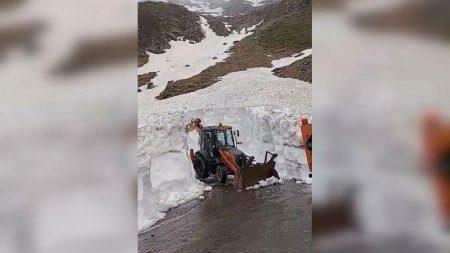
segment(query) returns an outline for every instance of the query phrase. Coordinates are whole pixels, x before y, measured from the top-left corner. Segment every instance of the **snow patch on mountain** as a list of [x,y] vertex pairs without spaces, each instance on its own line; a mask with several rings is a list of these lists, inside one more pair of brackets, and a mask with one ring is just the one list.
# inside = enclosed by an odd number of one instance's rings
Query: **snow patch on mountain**
[[272,61],[272,67],[275,68],[279,68],[287,66],[297,61],[312,55],[312,49],[308,49],[306,50],[305,50],[300,53],[295,54],[289,57],[287,57],[280,59]]
[[138,69],[138,74],[143,74],[151,72],[157,72],[157,76],[152,81],[155,87],[149,90],[145,90],[137,96],[150,100],[156,100],[155,97],[159,95],[165,88],[169,81],[174,81],[188,78],[198,74],[205,69],[215,64],[228,58],[230,54],[227,50],[232,46],[234,41],[239,41],[253,33],[257,25],[252,26],[247,29],[248,33],[246,34],[244,29],[238,33],[237,31],[233,31],[229,36],[225,37],[216,35],[209,26],[207,21],[204,17],[200,17],[200,23],[202,28],[205,33],[205,38],[201,42],[192,44],[187,41],[170,41],[171,48],[167,50],[164,54],[155,54],[148,52],[150,59],[148,63]]
[[244,1],[250,4],[254,7],[258,7],[264,5],[266,2],[266,0],[246,0]]
[[212,7],[212,5],[210,1],[195,0],[189,0],[190,4],[184,4],[184,7],[193,12],[198,12],[203,13],[214,16],[221,16],[224,11],[225,10],[221,7],[215,7],[217,8]]

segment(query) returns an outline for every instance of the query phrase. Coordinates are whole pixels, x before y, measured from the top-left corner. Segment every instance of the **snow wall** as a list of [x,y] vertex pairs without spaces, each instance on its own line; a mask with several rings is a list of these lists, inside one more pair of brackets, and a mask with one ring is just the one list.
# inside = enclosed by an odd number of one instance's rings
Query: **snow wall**
[[308,169],[300,129],[300,115],[297,111],[287,108],[254,107],[256,108],[236,108],[210,109],[182,112],[173,112],[147,116],[145,120],[140,119],[138,133],[139,142],[138,159],[138,225],[141,232],[148,228],[165,216],[164,211],[200,196],[205,188],[204,184],[196,179],[188,154],[189,148],[198,149],[198,135],[195,131],[185,135],[184,129],[192,118],[200,118],[204,126],[222,123],[240,131],[238,141],[244,143],[237,146],[248,155],[255,156],[256,162],[263,162],[266,150],[278,154],[276,168],[282,178],[288,179],[307,180],[308,176]]

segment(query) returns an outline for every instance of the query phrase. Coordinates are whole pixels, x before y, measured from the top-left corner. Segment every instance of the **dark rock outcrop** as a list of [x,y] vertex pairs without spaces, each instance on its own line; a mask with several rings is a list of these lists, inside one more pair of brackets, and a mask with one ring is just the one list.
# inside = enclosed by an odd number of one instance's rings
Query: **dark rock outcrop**
[[169,42],[172,40],[176,40],[181,37],[185,40],[200,42],[205,36],[199,23],[198,23],[200,19],[198,15],[189,11],[184,7],[174,4],[148,1],[150,2],[140,2],[138,5],[138,43],[139,49],[143,49],[157,54],[166,52],[164,51],[170,48]]
[[307,82],[312,83],[312,56],[309,56],[305,58],[297,61],[285,67],[279,68],[277,68],[272,71],[276,76],[284,78],[292,78]]
[[138,88],[142,86],[147,85],[147,87],[148,89],[153,88],[153,83],[151,82],[154,77],[156,77],[157,73],[155,72],[151,72],[141,75],[138,76]]
[[215,17],[209,16],[207,16],[208,23],[210,28],[219,36],[227,36],[231,33],[230,32],[225,26],[225,25],[221,19]]

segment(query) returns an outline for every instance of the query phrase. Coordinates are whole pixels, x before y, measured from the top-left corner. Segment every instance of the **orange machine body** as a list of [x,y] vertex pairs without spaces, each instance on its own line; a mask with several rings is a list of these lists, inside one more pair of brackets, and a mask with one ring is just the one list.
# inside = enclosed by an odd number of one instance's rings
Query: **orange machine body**
[[431,174],[435,187],[439,203],[446,221],[450,224],[450,124],[446,124],[434,115],[429,115],[425,118],[424,123],[423,132],[424,146]]
[[233,173],[237,173],[238,169],[239,171],[239,167],[236,163],[236,160],[234,155],[230,152],[226,150],[222,149],[219,149],[219,154],[220,154],[219,158]]
[[308,118],[302,118],[301,121],[301,131],[307,159],[310,175],[308,176],[312,177],[312,124],[308,122]]

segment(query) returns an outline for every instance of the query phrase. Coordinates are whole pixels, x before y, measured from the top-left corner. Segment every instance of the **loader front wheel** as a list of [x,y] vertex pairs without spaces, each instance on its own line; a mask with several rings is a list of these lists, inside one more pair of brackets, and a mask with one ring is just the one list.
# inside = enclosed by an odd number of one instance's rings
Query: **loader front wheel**
[[195,156],[194,169],[198,178],[200,179],[204,179],[208,177],[209,175],[207,164],[206,160],[201,155],[197,155]]
[[218,165],[216,171],[216,177],[217,181],[221,183],[221,184],[225,184],[227,180],[228,169],[227,167],[222,165]]

